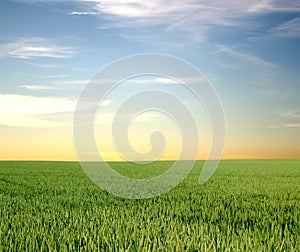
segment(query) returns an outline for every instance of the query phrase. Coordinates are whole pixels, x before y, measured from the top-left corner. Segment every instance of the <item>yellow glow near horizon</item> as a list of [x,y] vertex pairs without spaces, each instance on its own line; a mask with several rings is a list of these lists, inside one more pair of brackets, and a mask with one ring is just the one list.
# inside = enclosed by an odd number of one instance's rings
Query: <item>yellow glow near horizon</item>
[[[48,124],[47,117],[41,117],[38,115],[43,108],[36,108],[31,105],[31,100],[23,96],[16,96],[17,101],[25,102],[30,111],[37,111],[34,120],[31,121],[30,117],[24,113],[24,107],[15,110],[11,121],[9,112],[4,114],[7,122],[14,124],[16,126],[6,126],[0,125],[0,160],[63,160],[76,161],[77,157],[73,144],[73,133],[72,129],[71,114],[66,117],[70,120],[63,123],[48,125],[53,128],[47,128]],[[226,143],[223,159],[246,159],[291,158],[300,158],[300,151],[299,147],[300,139],[299,128],[295,127],[253,128],[228,127]],[[180,148],[180,133],[172,120],[158,115],[154,113],[145,113],[137,118],[129,129],[128,138],[133,147],[138,152],[146,152],[150,149],[149,140],[152,130],[159,130],[166,136],[166,150],[159,160],[172,160],[177,159]],[[106,161],[126,161],[120,156],[116,150],[112,140],[110,124],[114,114],[108,114],[102,117],[100,123],[95,120],[95,138],[102,155]],[[199,132],[199,140],[200,148],[197,159],[205,160],[208,156],[210,145],[211,135],[207,122],[201,121]],[[53,98],[46,101],[48,105],[56,105],[49,111],[68,111],[72,109],[73,104],[73,100],[65,100]],[[41,102],[40,98],[36,98],[33,102]],[[37,122],[36,128],[32,126]],[[185,159],[191,159],[188,155]]]
[[[72,131],[71,127],[46,129],[36,128],[28,128],[0,126],[0,133],[1,141],[0,146],[1,160],[57,160],[76,161],[77,157],[74,149]],[[254,132],[247,134],[241,132],[230,130],[227,135],[227,142],[224,154],[222,159],[261,159],[284,158],[300,158],[299,146],[300,136],[296,137],[292,128],[290,131],[279,129],[267,129],[263,134],[264,137],[260,137]],[[114,148],[109,148],[102,152],[103,157],[108,161],[124,161]],[[172,160],[176,159],[179,148],[178,141],[176,146],[170,146],[160,160]],[[209,141],[205,141],[200,147],[200,151],[197,158],[202,160],[207,158],[209,147]],[[145,137],[137,136],[141,139],[141,143],[137,142],[133,146],[139,151],[146,151],[145,146],[148,146],[149,142],[145,141]],[[274,134],[277,136],[275,139]]]
[[55,128],[51,129],[39,128],[12,127],[0,126],[0,135],[1,141],[0,146],[1,160],[68,160],[72,161],[77,159],[73,148],[72,131],[68,128]]

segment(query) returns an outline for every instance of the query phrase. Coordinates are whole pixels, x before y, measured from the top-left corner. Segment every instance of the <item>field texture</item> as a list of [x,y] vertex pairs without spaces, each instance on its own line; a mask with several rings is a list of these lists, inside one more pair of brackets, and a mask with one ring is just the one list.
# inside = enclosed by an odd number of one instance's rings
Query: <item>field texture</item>
[[[0,251],[300,251],[300,160],[245,160],[243,161],[223,161],[211,179],[201,187],[197,182],[203,162],[199,161],[189,176],[179,185],[167,194],[147,200],[133,200],[118,198],[103,191],[93,184],[86,176],[78,163],[66,162],[0,162]],[[121,173],[134,177],[144,177],[156,175],[168,168],[171,162],[158,162],[144,167],[118,163],[111,164]]]

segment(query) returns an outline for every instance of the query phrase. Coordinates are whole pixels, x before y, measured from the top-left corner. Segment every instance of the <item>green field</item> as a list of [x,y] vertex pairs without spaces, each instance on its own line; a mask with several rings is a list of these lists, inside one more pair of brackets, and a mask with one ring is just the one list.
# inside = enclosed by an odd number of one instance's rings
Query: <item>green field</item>
[[[77,162],[18,162],[6,161],[0,162],[0,251],[158,251],[300,251],[300,160],[237,160],[235,161],[222,161],[216,172],[210,180],[201,187],[197,182],[203,162],[199,161],[188,177],[179,185],[167,194],[145,200],[132,200],[115,197],[101,190],[88,179]],[[127,163],[113,163],[112,166],[121,173],[134,177],[152,176],[168,168],[171,162],[158,162],[144,167],[132,166]]]

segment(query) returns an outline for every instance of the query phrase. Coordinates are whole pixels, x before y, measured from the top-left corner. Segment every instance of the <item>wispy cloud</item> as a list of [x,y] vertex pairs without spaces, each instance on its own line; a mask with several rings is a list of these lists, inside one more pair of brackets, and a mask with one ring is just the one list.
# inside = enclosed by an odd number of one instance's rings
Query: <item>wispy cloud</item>
[[61,46],[53,43],[44,38],[36,37],[27,37],[25,38],[19,38],[12,42],[4,43],[0,44],[0,58],[10,57],[22,59],[45,58],[67,58],[73,56],[74,52],[72,47]]
[[283,124],[273,125],[267,127],[267,128],[274,129],[290,128],[300,128],[300,123],[287,123]]
[[[279,12],[300,12],[300,0],[264,0],[242,1],[234,0],[230,1],[216,0],[209,1],[183,0],[176,0],[170,1],[166,0],[156,1],[149,1],[143,0],[139,1],[127,0],[118,0],[114,1],[106,0],[73,0],[81,6],[82,11],[72,12],[75,14],[94,15],[109,20],[104,25],[102,21],[101,27],[105,29],[110,28],[121,28],[140,29],[138,28],[164,27],[165,32],[184,32],[187,37],[198,41],[205,39],[207,33],[215,26],[245,26],[245,18],[268,13]],[[142,34],[135,34],[139,36]]]
[[[47,128],[69,126],[71,125],[73,114],[77,101],[77,99],[69,97],[54,97],[46,96],[40,97],[34,96],[30,96],[14,94],[0,94],[0,124],[8,126],[33,127],[40,128]],[[108,106],[113,102],[110,100],[105,100],[100,104],[103,106]]]
[[285,124],[284,127],[291,128],[300,128],[300,123],[292,123],[288,124]]
[[286,38],[293,38],[300,37],[300,17],[299,19],[298,17],[291,20],[285,22],[276,27],[274,27],[269,30],[270,34],[277,37]]
[[54,90],[59,90],[62,88],[53,86],[41,85],[22,85],[19,87],[23,87],[22,88],[34,91],[39,91]]
[[28,65],[40,68],[44,68],[55,69],[63,67],[61,66],[63,65],[57,64],[52,64],[42,63],[38,62],[40,63],[35,63],[30,61],[26,61],[23,63],[26,63]]
[[56,83],[63,85],[85,85],[91,80],[57,80]]
[[159,77],[147,77],[143,78],[135,78],[129,79],[123,82],[130,85],[132,84],[135,85],[147,85],[164,84],[177,84],[179,83],[175,80],[167,78]]
[[75,11],[68,14],[73,15],[94,15],[97,13],[95,12],[77,12]]
[[[149,1],[143,0],[139,1],[129,0],[118,0],[114,1],[108,0],[73,0],[78,3],[81,3],[83,8],[86,9],[88,5],[94,11],[91,13],[104,13],[114,15],[114,16],[134,18],[139,17],[161,17],[170,18],[174,14],[181,14],[179,15],[192,14],[202,14],[200,18],[210,20],[210,23],[216,23],[221,20],[224,20],[245,15],[245,13],[253,14],[254,13],[283,12],[291,11],[293,12],[300,11],[299,0],[287,0],[283,2],[280,0],[269,0],[239,1],[235,0],[231,1],[215,0],[202,2],[204,1],[176,0],[170,1],[166,0],[156,1]],[[222,11],[222,15],[218,17],[217,12],[219,15]],[[212,21],[214,17],[216,21]]]
[[156,77],[156,82],[160,84],[177,84],[177,81],[172,79],[159,77],[157,79]]
[[62,120],[58,121],[54,120],[49,120],[46,115],[50,115],[62,113],[70,113],[75,109],[76,100],[71,98],[53,97],[41,97],[29,96],[13,94],[0,94],[0,124],[8,126],[19,126],[43,128],[48,127],[53,127],[64,126],[69,122]]
[[170,78],[162,76],[145,76],[142,78],[143,77],[136,78],[132,78],[125,81],[123,82],[126,84],[132,85],[130,84],[139,85],[141,84],[146,85],[180,85],[183,83],[189,83],[198,84],[207,82],[207,78],[206,80],[205,77],[197,77],[191,76],[192,77],[184,76],[183,76],[179,79],[173,79],[171,76]]
[[280,125],[282,126],[280,127],[289,128],[300,128],[300,124],[299,122],[300,116],[300,112],[297,110],[291,110],[287,111],[279,111],[275,113],[278,114],[283,118],[284,123]]
[[291,110],[293,111],[280,112],[278,113],[282,116],[288,118],[300,119],[300,112],[299,112],[296,110]]
[[[180,34],[188,41],[198,42],[203,41],[207,38],[209,32],[215,27],[222,26],[243,28],[248,26],[253,16],[279,12],[300,12],[300,0],[255,0],[249,1],[231,0],[227,1],[219,0],[202,1],[196,0],[162,0],[158,1],[136,0],[71,0],[76,8],[67,14],[81,16],[92,15],[100,19],[99,28],[104,29],[123,28],[128,30],[120,34],[133,39],[146,40],[150,30],[157,34],[156,39],[164,40],[166,36],[174,38]],[[61,0],[18,0],[31,3],[34,2],[64,2]],[[246,21],[247,17],[251,18]],[[106,22],[102,22],[105,18]]]
[[277,67],[276,65],[270,62],[255,56],[237,51],[227,46],[222,45],[218,45],[217,47],[220,51],[228,54],[232,56],[237,57],[244,60],[256,65],[263,67],[269,68],[273,68]]
[[65,78],[69,77],[69,75],[63,74],[59,74],[55,75],[52,75],[44,76],[51,79],[58,79]]
[[283,1],[279,0],[265,0],[263,1],[251,1],[251,3],[249,3],[249,8],[246,10],[251,13],[259,13],[278,12],[299,12],[300,10],[299,0],[287,0]]
[[300,128],[300,123],[281,123],[279,124],[274,124],[256,125],[228,125],[229,128],[233,128],[248,129],[275,129],[292,128]]
[[89,81],[90,80],[70,80],[58,79],[64,77],[64,75],[59,75],[55,76],[46,76],[50,79],[49,84],[45,85],[20,85],[21,88],[33,91],[43,91],[64,90],[68,90],[71,88],[81,88],[86,85]]

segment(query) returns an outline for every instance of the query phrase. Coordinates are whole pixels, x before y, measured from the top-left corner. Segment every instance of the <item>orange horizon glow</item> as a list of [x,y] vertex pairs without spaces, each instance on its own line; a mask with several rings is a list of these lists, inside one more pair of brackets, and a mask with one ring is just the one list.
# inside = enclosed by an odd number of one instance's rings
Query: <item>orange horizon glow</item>
[[[1,126],[0,135],[1,140],[0,147],[0,160],[4,160],[59,161],[78,161],[73,141],[72,130],[67,128],[53,129],[43,129],[25,128],[20,131],[20,128],[14,127],[2,127]],[[227,143],[221,160],[257,159],[300,159],[300,154],[297,150],[297,142],[296,139],[293,145],[291,141],[285,144],[283,142],[279,145],[265,143],[260,145],[259,139],[252,136],[244,137],[246,144],[240,144],[235,134],[235,138],[227,137]],[[108,143],[106,149],[100,153],[106,161],[125,161],[115,150],[112,144]],[[178,143],[173,142],[175,148],[167,148],[165,154],[161,156],[160,160],[177,160],[178,151],[180,150]],[[206,160],[209,152],[209,138],[200,144],[200,150],[196,160]],[[144,137],[142,142],[132,145],[139,152],[146,152],[149,146],[145,142],[143,146]],[[195,159],[187,157],[186,159]]]
[[[11,127],[0,125],[0,160],[62,161],[78,161],[73,142],[73,133],[71,127],[49,128]],[[263,138],[260,132],[252,132],[234,131],[228,127],[226,143],[222,160],[257,159],[300,159],[300,153],[298,149],[300,138],[285,129],[269,129],[263,131]],[[165,153],[159,160],[177,160],[177,155],[180,148],[180,142],[172,140],[173,133],[167,132],[170,140],[168,147]],[[104,139],[104,145],[107,145],[106,149],[101,151],[103,158],[107,161],[124,161],[116,151],[112,143]],[[136,138],[137,140],[133,139],[132,143],[134,148],[139,152],[146,152],[149,148],[148,135],[138,135],[146,132],[136,130],[137,134]],[[200,160],[206,160],[208,156],[210,143],[210,136],[201,136],[199,156],[195,159]],[[184,159],[194,160],[194,158],[188,157]],[[276,134],[276,138],[272,137]]]

